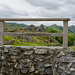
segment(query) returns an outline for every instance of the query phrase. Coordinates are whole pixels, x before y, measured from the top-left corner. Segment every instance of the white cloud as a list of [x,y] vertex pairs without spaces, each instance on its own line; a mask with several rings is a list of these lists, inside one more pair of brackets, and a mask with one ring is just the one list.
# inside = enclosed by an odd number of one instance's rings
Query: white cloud
[[0,0],[0,17],[3,18],[26,18],[30,17],[31,18],[36,17],[40,17],[38,18],[43,17],[58,18],[72,18],[70,19],[75,20],[75,0]]

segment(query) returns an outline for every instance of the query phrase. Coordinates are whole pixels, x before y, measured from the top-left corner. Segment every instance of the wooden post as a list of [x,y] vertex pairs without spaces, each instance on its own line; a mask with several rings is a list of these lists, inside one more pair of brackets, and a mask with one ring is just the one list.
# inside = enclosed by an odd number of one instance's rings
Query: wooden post
[[63,48],[66,49],[68,48],[68,21],[63,21]]
[[0,46],[3,46],[3,38],[4,40],[3,33],[3,23],[5,22],[1,21],[0,22]]

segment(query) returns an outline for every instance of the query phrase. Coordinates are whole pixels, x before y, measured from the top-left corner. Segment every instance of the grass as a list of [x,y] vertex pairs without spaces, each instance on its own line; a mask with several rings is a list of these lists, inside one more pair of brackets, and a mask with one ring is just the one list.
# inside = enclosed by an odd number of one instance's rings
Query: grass
[[11,40],[14,39],[15,41],[13,45],[14,46],[46,46],[46,45],[40,42],[36,43],[37,42],[31,42],[25,41],[21,39],[15,39],[14,37],[10,36],[4,36],[4,41],[6,42]]
[[46,46],[46,45],[40,42],[38,43],[31,42],[25,41],[25,44],[17,43],[12,46]]
[[70,48],[72,48],[75,52],[75,46],[70,46]]
[[51,46],[62,46],[62,44],[58,43],[51,42]]
[[[45,42],[48,41],[49,38],[47,37],[37,37],[39,36],[35,37],[37,36],[32,37],[33,41],[33,42],[24,41],[23,39],[17,39],[11,36],[4,36],[4,41],[6,42],[14,39],[15,40],[14,44],[11,45],[16,46],[48,46],[44,44],[46,43],[42,43],[42,40],[44,40]],[[51,45],[54,46],[59,43],[55,43],[51,42]],[[38,41],[37,44],[34,40],[36,39]],[[46,40],[47,41],[45,41],[45,40]]]
[[56,44],[58,43],[51,42],[51,44]]
[[6,42],[11,40],[15,38],[11,36],[4,36],[4,41]]

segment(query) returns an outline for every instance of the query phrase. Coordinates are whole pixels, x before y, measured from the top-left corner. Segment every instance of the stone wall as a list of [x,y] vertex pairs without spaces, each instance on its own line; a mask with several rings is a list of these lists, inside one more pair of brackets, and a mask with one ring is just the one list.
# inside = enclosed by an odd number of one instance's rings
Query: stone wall
[[71,49],[63,50],[63,48],[59,47],[35,47],[29,46],[30,47],[25,46],[27,47],[20,46],[22,47],[6,46],[2,46],[4,47],[0,47],[0,75],[75,75],[75,52]]

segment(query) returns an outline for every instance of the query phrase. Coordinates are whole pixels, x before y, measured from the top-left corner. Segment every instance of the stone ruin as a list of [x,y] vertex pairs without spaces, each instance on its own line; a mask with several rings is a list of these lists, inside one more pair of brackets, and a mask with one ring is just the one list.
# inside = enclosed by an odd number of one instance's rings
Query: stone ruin
[[29,46],[19,46],[21,47],[17,46],[18,47],[11,46],[6,46],[8,45],[0,47],[0,75],[75,75],[75,52],[71,49],[69,48],[65,50],[64,51],[62,47],[43,47],[39,46],[41,47],[35,46],[37,47]]

